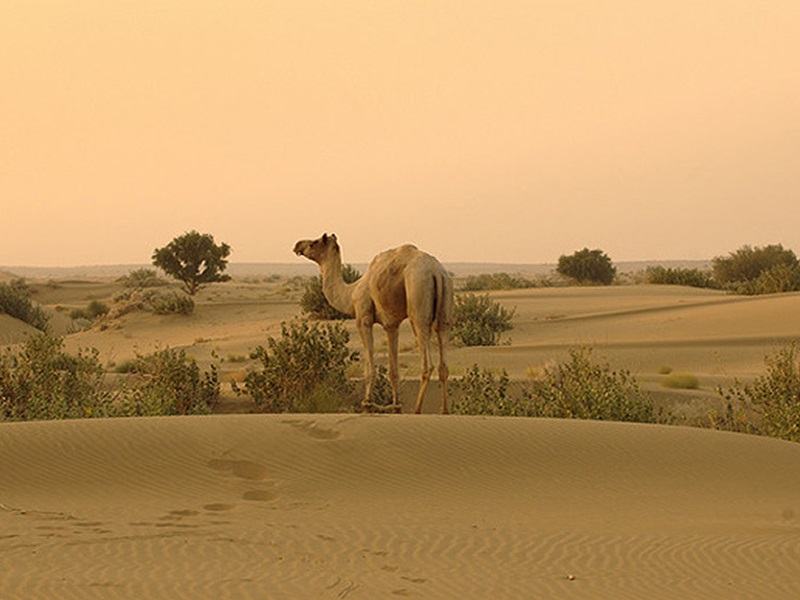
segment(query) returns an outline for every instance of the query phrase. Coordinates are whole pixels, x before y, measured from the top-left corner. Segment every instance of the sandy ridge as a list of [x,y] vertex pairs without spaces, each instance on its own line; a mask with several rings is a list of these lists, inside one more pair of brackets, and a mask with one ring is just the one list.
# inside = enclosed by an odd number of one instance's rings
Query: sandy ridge
[[1,424],[0,431],[0,587],[3,597],[227,597],[231,598],[296,597],[526,597],[533,589],[543,597],[753,597],[790,598],[800,593],[800,482],[790,475],[800,469],[800,446],[774,440],[699,430],[626,424],[490,418],[328,415],[254,415],[243,416]]

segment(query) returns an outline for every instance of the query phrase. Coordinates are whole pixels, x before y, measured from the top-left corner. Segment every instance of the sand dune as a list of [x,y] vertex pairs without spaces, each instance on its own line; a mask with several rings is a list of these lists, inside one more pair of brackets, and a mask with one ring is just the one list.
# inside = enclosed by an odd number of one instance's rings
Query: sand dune
[[488,598],[795,598],[800,596],[800,478],[800,446],[776,440],[701,430],[613,423],[429,416],[277,415],[239,415],[210,417],[0,424],[0,593],[3,598]]

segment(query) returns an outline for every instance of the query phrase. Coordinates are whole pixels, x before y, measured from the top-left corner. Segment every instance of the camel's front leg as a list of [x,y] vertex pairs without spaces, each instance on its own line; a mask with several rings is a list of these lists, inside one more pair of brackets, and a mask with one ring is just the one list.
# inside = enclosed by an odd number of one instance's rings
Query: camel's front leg
[[398,356],[399,338],[399,329],[396,327],[386,329],[388,341],[389,365],[389,376],[392,389],[392,408],[393,412],[398,413],[402,412],[402,408],[399,402],[398,386],[399,382]]
[[374,353],[373,328],[371,321],[361,319],[358,323],[358,328],[365,354],[365,395],[362,404],[363,412],[369,412],[372,407],[372,394],[375,378]]

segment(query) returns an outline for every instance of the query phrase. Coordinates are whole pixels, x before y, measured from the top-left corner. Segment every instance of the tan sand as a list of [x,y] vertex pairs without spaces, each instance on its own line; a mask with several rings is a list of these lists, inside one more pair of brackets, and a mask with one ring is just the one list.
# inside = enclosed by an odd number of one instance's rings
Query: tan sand
[[0,596],[4,598],[560,598],[800,598],[800,445],[763,438],[695,429],[613,423],[440,416],[238,415],[207,417],[0,424]]
[[[586,422],[425,416],[241,415],[213,417],[0,424],[0,598],[119,598],[800,598],[800,444],[696,429]],[[699,375],[702,389],[674,392],[682,400],[707,402],[716,384],[764,372],[763,357],[778,344],[800,337],[800,293],[747,299],[712,291],[660,286],[540,289],[491,293],[516,314],[509,344],[493,348],[453,348],[450,363],[456,376],[473,364],[505,369],[516,379],[566,355],[569,348],[586,343],[616,368],[630,368],[645,387],[660,389],[660,366]],[[197,310],[189,317],[136,313],[66,338],[67,348],[96,347],[109,365],[163,346],[180,347],[206,365],[217,354],[225,377],[240,377],[249,364],[244,357],[299,312],[297,286],[263,280],[210,286],[197,299]],[[53,311],[55,325],[67,332],[69,310],[111,296],[119,287],[107,281],[35,285],[35,298]],[[412,380],[419,370],[411,332],[405,326],[400,343],[402,376]],[[0,314],[0,346],[25,339],[33,329]],[[424,410],[437,411],[437,390],[431,390]],[[386,349],[381,332],[375,332],[379,350]],[[250,410],[242,399],[234,410]]]

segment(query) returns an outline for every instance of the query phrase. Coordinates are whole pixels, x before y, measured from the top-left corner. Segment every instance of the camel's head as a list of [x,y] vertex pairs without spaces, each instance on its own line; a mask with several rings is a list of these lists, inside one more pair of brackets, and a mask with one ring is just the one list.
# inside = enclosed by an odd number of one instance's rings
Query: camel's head
[[297,242],[294,247],[294,252],[299,256],[303,256],[320,264],[335,253],[338,254],[340,250],[335,234],[323,234],[323,236],[315,240],[302,240]]

